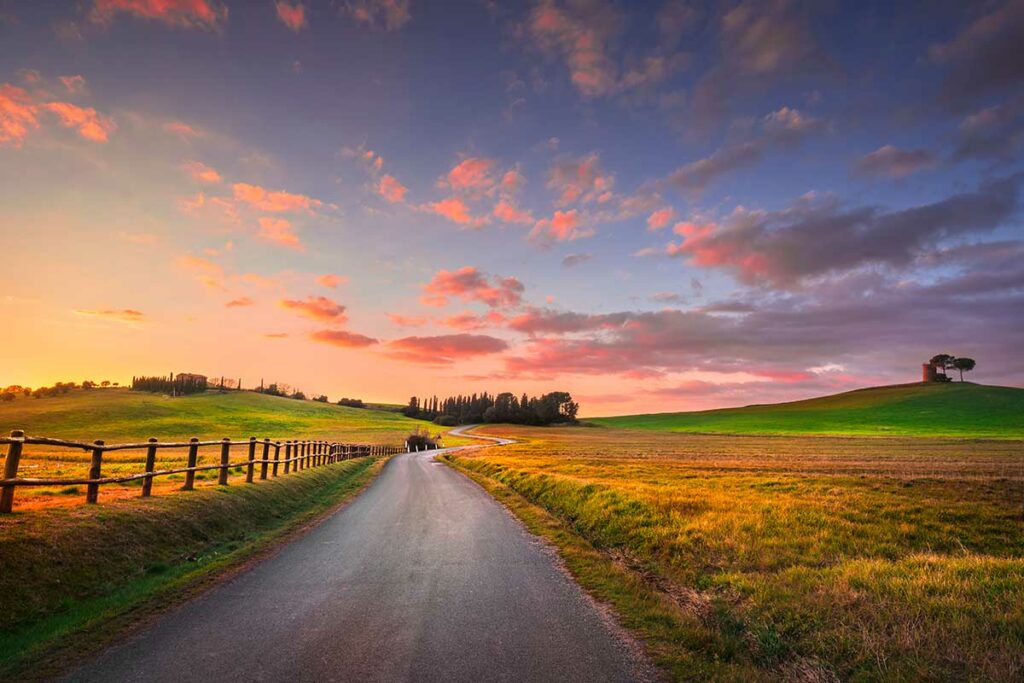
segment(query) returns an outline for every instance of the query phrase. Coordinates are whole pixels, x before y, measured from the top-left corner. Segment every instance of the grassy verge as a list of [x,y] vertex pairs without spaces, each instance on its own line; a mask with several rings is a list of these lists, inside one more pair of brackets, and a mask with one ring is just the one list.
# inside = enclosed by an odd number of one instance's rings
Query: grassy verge
[[315,469],[258,485],[221,487],[144,500],[117,501],[103,506],[52,510],[3,517],[0,526],[0,678],[46,677],[76,658],[107,643],[150,614],[185,600],[209,583],[264,552],[360,491],[378,473],[386,458],[366,458]]
[[754,668],[737,662],[724,662],[716,657],[707,658],[702,655],[710,646],[718,645],[716,635],[705,627],[699,619],[659,586],[654,576],[630,568],[623,560],[596,548],[561,519],[528,499],[501,481],[490,477],[473,468],[455,454],[445,454],[441,459],[473,479],[521,520],[531,532],[553,544],[578,582],[599,600],[613,608],[622,624],[642,640],[651,659],[676,680],[707,681],[754,681],[766,678]]
[[680,680],[777,679],[796,680],[1019,680],[1024,671],[1024,518],[1019,457],[1007,443],[806,439],[743,438],[652,435],[639,442],[636,431],[601,429],[600,440],[587,440],[587,431],[488,427],[485,432],[520,438],[521,444],[448,455],[445,459],[480,482],[539,534],[555,542],[582,585],[615,608],[622,620],[650,645],[652,657]]

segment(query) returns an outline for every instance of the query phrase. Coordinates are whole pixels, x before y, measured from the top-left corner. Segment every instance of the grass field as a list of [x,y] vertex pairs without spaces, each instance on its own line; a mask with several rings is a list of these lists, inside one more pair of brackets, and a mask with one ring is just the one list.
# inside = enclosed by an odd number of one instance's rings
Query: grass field
[[624,623],[643,636],[656,660],[681,680],[1020,680],[1024,673],[1024,442],[1004,440],[739,436],[663,433],[614,429],[487,426],[480,432],[523,439],[520,444],[446,456],[452,463],[478,479],[532,527],[557,544],[580,583],[614,606]]
[[825,397],[786,403],[704,411],[595,418],[589,421],[602,426],[677,432],[753,434],[791,434],[956,436],[1019,439],[1024,438],[1024,389],[954,382],[942,384],[914,384],[869,388]]
[[[107,443],[142,442],[151,436],[164,440],[185,441],[194,436],[206,441],[227,437],[244,440],[252,436],[282,440],[299,438],[358,443],[400,445],[413,429],[429,425],[390,411],[349,408],[310,401],[301,401],[247,392],[210,393],[177,398],[122,389],[102,389],[89,391],[77,390],[57,397],[38,399],[20,397],[11,403],[0,403],[0,434],[22,428],[27,434],[90,442],[101,438]],[[29,445],[22,456],[19,474],[24,477],[81,477],[88,474],[89,452]],[[85,493],[83,486],[18,488],[15,505],[16,510],[80,504]],[[145,451],[108,452],[104,457],[104,477],[143,472]],[[101,501],[138,496],[141,480],[121,485],[105,485],[101,491]],[[185,464],[186,449],[158,451],[157,470]],[[183,474],[154,479],[154,496],[180,488]],[[219,462],[219,447],[200,448],[199,465]],[[215,470],[197,473],[197,486],[214,486],[217,478]],[[446,446],[472,442],[461,437],[445,438]],[[243,473],[240,467],[232,473],[231,481],[240,481]],[[231,455],[236,460],[245,459],[238,450]],[[0,448],[0,464],[6,456],[6,448]],[[444,430],[429,424],[433,433]]]

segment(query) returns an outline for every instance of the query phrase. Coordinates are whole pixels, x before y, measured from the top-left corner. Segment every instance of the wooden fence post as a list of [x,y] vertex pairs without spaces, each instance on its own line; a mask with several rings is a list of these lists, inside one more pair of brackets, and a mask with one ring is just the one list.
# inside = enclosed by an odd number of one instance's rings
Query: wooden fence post
[[[155,464],[157,448],[156,446],[157,440],[154,436],[148,439],[149,444],[147,451],[145,466],[145,472],[150,475],[155,469]],[[144,478],[143,483],[141,497],[147,497],[151,496],[153,481],[153,476]]]
[[284,468],[284,474],[289,474],[291,465],[292,450],[293,448],[291,440],[287,440],[286,443],[285,457]]
[[226,437],[222,439],[220,467],[218,471],[218,485],[224,486],[228,485],[228,465],[230,461],[230,439]]
[[261,480],[266,480],[268,472],[268,465],[270,442],[268,438],[265,438],[263,444],[262,458],[260,477]]
[[272,471],[272,476],[276,478],[278,476],[278,472],[280,456],[281,442],[277,441],[274,446],[275,450],[274,455],[274,459]]
[[[89,479],[99,479],[101,475],[102,459],[104,440],[96,440],[93,444],[97,447],[92,450],[92,454],[89,473]],[[86,504],[96,504],[98,500],[99,484],[91,483],[87,485]]]
[[[190,442],[187,464],[188,469],[196,467],[198,455],[198,443],[199,439],[196,437],[191,437]],[[195,472],[190,470],[186,474],[185,483],[182,490],[193,490],[194,486]]]
[[[23,441],[15,441],[9,444],[4,470],[3,479],[13,479],[17,477],[18,469],[23,446]],[[13,500],[16,486],[12,485],[8,485],[3,487],[0,493],[0,513],[8,513],[12,512]],[[25,433],[21,430],[13,430],[10,435],[12,439],[24,439]]]
[[306,465],[306,450],[309,442],[302,441],[297,443],[295,457],[297,458],[296,463],[296,471],[305,469]]
[[248,466],[246,476],[246,483],[253,483],[254,469],[254,465],[256,450],[256,437],[252,436],[249,441],[248,462]]

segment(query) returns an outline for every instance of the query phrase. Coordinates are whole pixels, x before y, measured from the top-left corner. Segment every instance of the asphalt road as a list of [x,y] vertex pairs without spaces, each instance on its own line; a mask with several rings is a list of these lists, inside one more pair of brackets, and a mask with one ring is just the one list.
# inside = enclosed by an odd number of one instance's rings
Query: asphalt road
[[347,506],[273,556],[160,618],[151,626],[68,675],[71,681],[433,681],[645,681],[649,671],[579,588],[558,567],[548,551],[475,483],[433,458],[434,452],[395,456],[369,488]]

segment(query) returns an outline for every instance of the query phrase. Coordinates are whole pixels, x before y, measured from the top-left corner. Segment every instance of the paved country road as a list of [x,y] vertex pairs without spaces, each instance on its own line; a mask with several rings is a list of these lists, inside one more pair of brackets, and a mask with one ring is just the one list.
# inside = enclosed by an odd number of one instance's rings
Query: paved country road
[[370,487],[350,504],[271,557],[158,619],[154,624],[69,674],[68,681],[553,681],[647,681],[650,670],[619,637],[586,595],[558,568],[549,551],[476,484],[433,458],[436,451],[394,456]]

